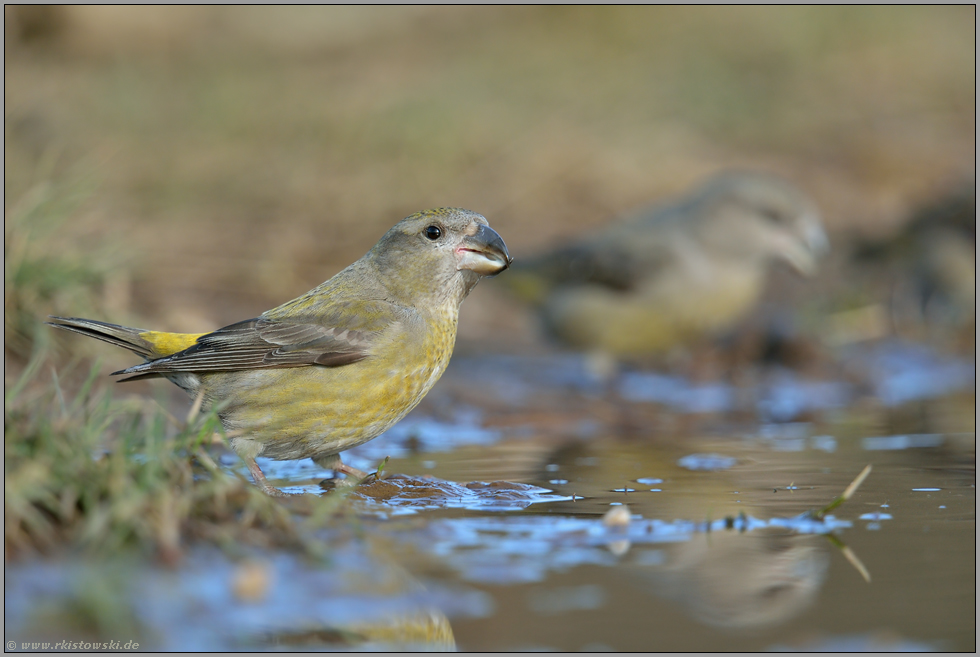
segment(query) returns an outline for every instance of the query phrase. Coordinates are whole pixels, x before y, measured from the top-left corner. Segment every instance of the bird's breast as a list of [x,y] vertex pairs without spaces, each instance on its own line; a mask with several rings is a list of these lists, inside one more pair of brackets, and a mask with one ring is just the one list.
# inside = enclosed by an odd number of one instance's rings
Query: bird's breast
[[256,370],[215,374],[207,377],[209,398],[214,401],[224,400],[222,415],[226,428],[239,431],[263,444],[262,454],[273,458],[290,459],[342,451],[376,437],[397,422],[417,405],[445,371],[454,347],[456,332],[455,317],[436,317],[434,321],[403,325],[381,339],[368,357],[355,363],[338,367],[308,367]]

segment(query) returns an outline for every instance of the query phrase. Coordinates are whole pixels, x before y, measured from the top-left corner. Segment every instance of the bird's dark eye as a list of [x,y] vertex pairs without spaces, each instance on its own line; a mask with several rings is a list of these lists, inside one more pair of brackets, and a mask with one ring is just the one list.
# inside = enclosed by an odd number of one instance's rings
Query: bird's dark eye
[[434,241],[440,238],[442,234],[442,229],[435,225],[430,225],[424,229],[424,233],[426,237],[430,240]]

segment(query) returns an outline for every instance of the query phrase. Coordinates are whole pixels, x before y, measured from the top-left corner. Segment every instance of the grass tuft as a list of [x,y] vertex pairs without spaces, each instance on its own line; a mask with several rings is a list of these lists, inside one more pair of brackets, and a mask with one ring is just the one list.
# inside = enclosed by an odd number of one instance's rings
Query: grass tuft
[[115,399],[108,389],[94,386],[100,367],[95,365],[77,395],[66,395],[55,375],[50,383],[44,383],[46,359],[40,350],[5,396],[4,440],[5,502],[5,545],[8,557],[37,552],[47,554],[68,548],[98,556],[136,550],[172,565],[179,561],[186,544],[197,539],[216,544],[235,556],[244,546],[296,548],[314,557],[323,557],[323,545],[312,533],[337,513],[339,500],[314,504],[310,512],[318,521],[312,523],[290,508],[269,498],[242,477],[220,469],[207,451],[214,442],[220,442],[221,425],[215,411],[192,412],[186,421],[177,421],[162,409],[137,400]]

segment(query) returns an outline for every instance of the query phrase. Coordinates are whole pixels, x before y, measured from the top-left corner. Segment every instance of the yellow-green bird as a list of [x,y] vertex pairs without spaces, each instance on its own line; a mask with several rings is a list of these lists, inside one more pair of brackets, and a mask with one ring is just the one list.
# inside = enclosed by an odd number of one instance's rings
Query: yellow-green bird
[[556,250],[519,263],[508,275],[507,287],[539,308],[546,330],[571,347],[619,357],[644,356],[729,328],[751,308],[761,294],[769,262],[783,260],[804,274],[812,274],[828,243],[816,205],[805,195],[780,177],[754,172],[730,172],[715,177],[687,197],[671,205],[648,210]]
[[268,483],[254,459],[260,455],[276,460],[311,458],[319,465],[360,478],[365,474],[343,463],[338,453],[377,437],[416,406],[444,372],[454,348],[460,304],[482,277],[498,274],[513,262],[503,241],[480,214],[457,208],[442,208],[416,213],[399,222],[364,256],[310,292],[258,316],[205,334],[180,334],[129,328],[87,319],[53,317],[50,325],[93,337],[129,349],[147,362],[115,373],[129,376],[126,380],[164,376],[195,397],[201,393],[205,404],[218,405],[222,425],[233,434],[230,444],[247,465],[257,485],[270,494],[282,494]]

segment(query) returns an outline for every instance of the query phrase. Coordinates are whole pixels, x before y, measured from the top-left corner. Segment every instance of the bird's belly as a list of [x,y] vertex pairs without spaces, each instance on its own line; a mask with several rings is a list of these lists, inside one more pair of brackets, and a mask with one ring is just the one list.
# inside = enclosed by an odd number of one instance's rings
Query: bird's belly
[[338,368],[312,367],[255,370],[214,374],[203,377],[212,403],[221,404],[219,413],[226,429],[242,436],[244,440],[232,440],[236,449],[283,460],[334,454],[375,438],[394,424],[416,406],[441,375],[448,361],[448,357],[429,364],[410,366],[401,358],[384,368],[357,366],[370,360]]
[[612,291],[596,286],[582,286],[557,294],[545,309],[545,317],[550,327],[560,338],[579,348],[596,349],[620,356],[651,354],[691,341],[707,333],[727,328],[749,309],[761,290],[761,277],[730,275],[705,281],[684,279],[683,275],[655,286],[626,293]]

